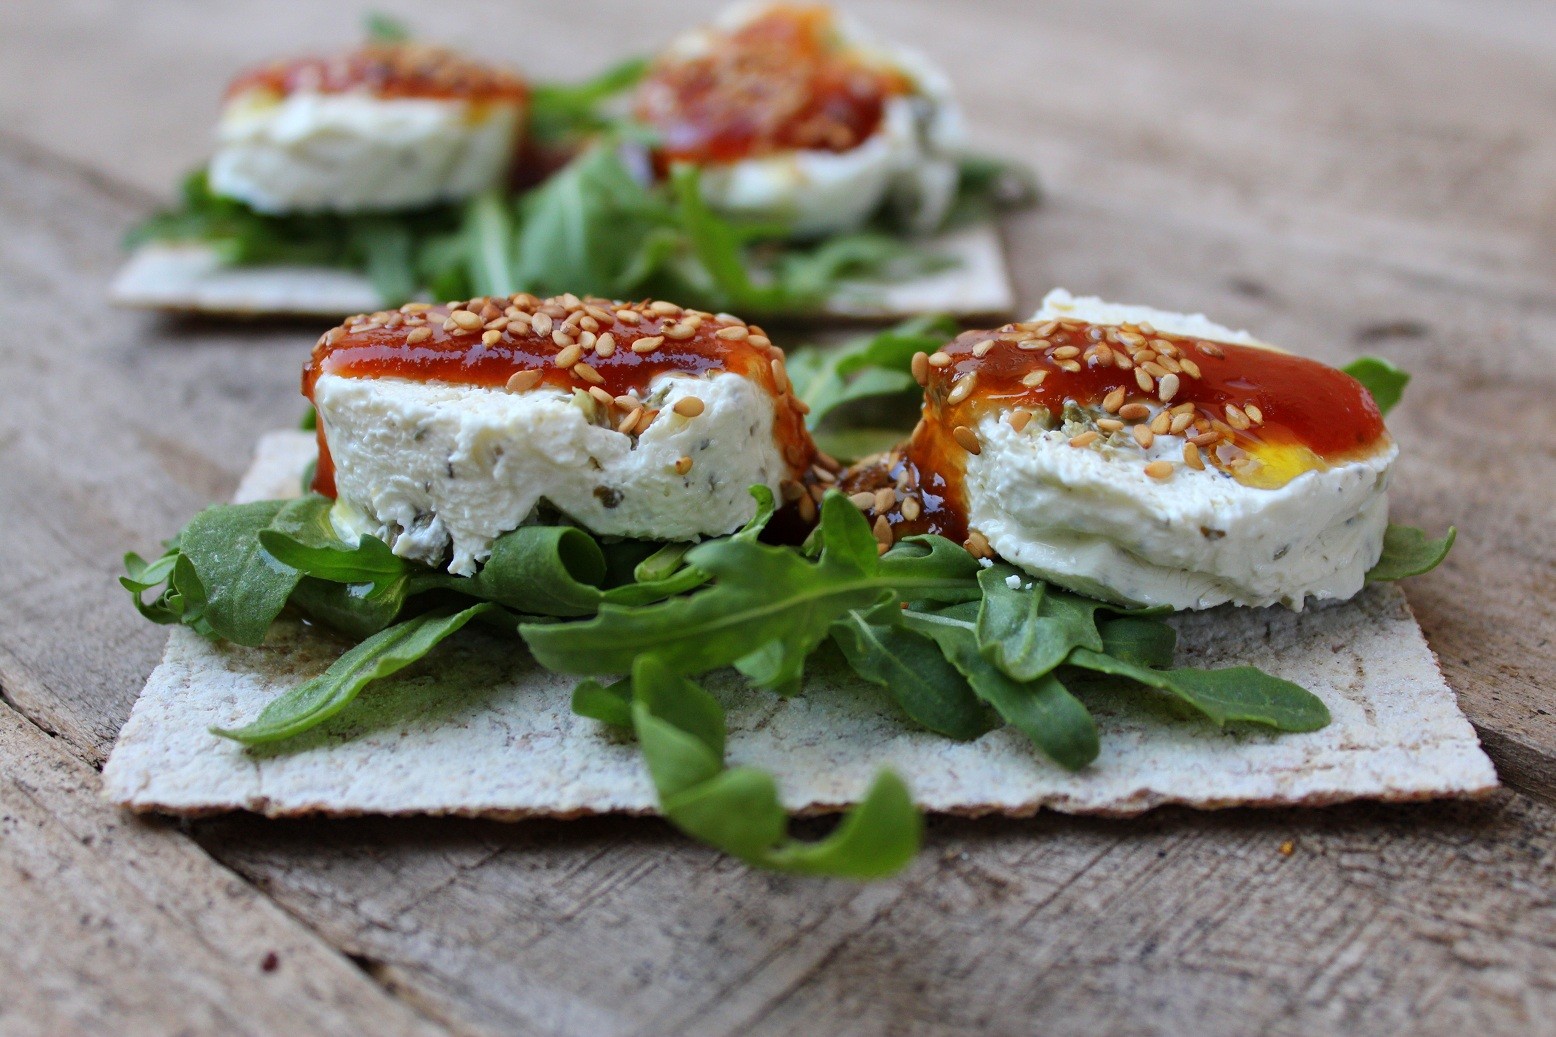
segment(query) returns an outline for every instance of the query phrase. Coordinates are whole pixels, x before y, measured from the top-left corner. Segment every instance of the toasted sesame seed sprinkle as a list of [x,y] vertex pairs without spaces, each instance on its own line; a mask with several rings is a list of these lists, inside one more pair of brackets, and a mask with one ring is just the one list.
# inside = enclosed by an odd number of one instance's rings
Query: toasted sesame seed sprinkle
[[1180,389],[1180,380],[1178,375],[1169,373],[1160,378],[1158,396],[1164,402],[1172,400]]
[[583,352],[582,347],[574,343],[565,345],[553,358],[554,365],[559,368],[571,368],[580,361]]
[[1234,404],[1228,403],[1224,407],[1227,423],[1237,430],[1246,430],[1251,427],[1251,423],[1245,413]]
[[477,313],[462,309],[455,309],[449,315],[449,319],[460,329],[466,331],[473,331],[482,327],[485,322]]
[[1040,385],[1046,379],[1048,371],[1039,369],[1029,372],[1021,378],[1021,383],[1027,387],[1034,388]]
[[488,330],[483,332],[481,342],[486,346],[490,346],[494,345],[502,339],[502,332],[498,330]]
[[683,476],[687,474],[693,466],[693,459],[689,456],[682,455],[674,464],[674,469],[677,474]]
[[615,310],[615,315],[618,321],[622,323],[631,325],[640,323],[643,318],[637,311],[626,308]]
[[1125,426],[1123,422],[1116,419],[1109,418],[1107,419],[1100,419],[1096,422],[1098,429],[1108,433],[1121,431]]
[[412,329],[407,335],[406,340],[408,344],[416,344],[431,338],[433,333],[431,328],[424,325]]
[[1136,368],[1134,374],[1135,379],[1140,389],[1145,392],[1150,392],[1154,389],[1154,384],[1150,375],[1142,368]]
[[958,379],[953,385],[946,398],[946,404],[954,406],[966,400],[973,390],[977,382],[976,372],[971,372]]
[[893,541],[893,535],[889,520],[885,515],[878,515],[872,527],[872,532],[878,542],[884,547],[889,547]]
[[937,368],[943,368],[949,366],[952,362],[951,356],[943,351],[937,351],[927,357],[927,363],[931,366]]
[[572,371],[578,377],[595,385],[603,384],[604,378],[596,369],[586,362],[579,362],[573,366]]
[[595,352],[599,357],[607,358],[613,355],[616,349],[615,339],[613,333],[607,332],[597,336],[594,345]]
[[614,405],[615,401],[609,392],[597,385],[591,385],[589,388],[589,394],[597,401],[606,407],[610,407]]
[[1192,423],[1193,419],[1193,415],[1189,413],[1178,413],[1172,415],[1168,431],[1172,434],[1179,434],[1186,430]]
[[1219,346],[1214,343],[1205,341],[1200,341],[1196,344],[1202,352],[1211,357],[1219,359],[1224,357],[1224,352]]
[[958,425],[953,428],[952,433],[953,438],[963,449],[972,454],[976,455],[981,452],[981,447],[976,434],[972,429],[964,425]]
[[682,307],[676,304],[666,301],[661,300],[651,302],[647,305],[646,309],[653,313],[666,316],[676,316],[683,312]]
[[520,392],[532,389],[539,384],[543,376],[541,371],[531,369],[514,373],[507,381],[506,387],[509,391]]
[[1099,440],[1100,436],[1099,432],[1094,430],[1088,430],[1067,440],[1070,447],[1078,448],[1088,446]]
[[917,520],[921,514],[921,505],[917,498],[910,496],[906,496],[902,501],[900,505],[900,511],[903,519],[911,522]]
[[1251,422],[1255,424],[1260,424],[1264,421],[1262,410],[1253,404],[1248,404],[1243,407],[1244,413]]
[[1169,433],[1172,416],[1168,411],[1163,410],[1157,413],[1148,426],[1155,435],[1165,435]]
[[1150,409],[1147,405],[1137,402],[1133,402],[1121,406],[1118,411],[1119,416],[1125,420],[1136,421],[1142,420],[1150,416]]
[[1026,428],[1032,417],[1032,412],[1021,408],[1015,408],[1009,412],[1008,418],[1008,422],[1014,431],[1021,432]]
[[1062,346],[1053,351],[1052,356],[1056,359],[1066,359],[1075,357],[1079,355],[1081,351],[1078,347],[1072,346]]
[[747,342],[755,348],[764,349],[771,346],[771,341],[767,336],[759,334],[753,333],[748,336]]
[[1141,424],[1132,427],[1132,434],[1139,446],[1143,449],[1149,449],[1154,443],[1154,434],[1148,426]]
[[616,431],[621,434],[626,435],[630,435],[638,419],[638,414],[636,410],[632,410],[627,412],[621,420],[616,426]]
[[963,544],[964,548],[976,557],[983,558],[992,557],[993,552],[986,536],[977,530],[970,530]]
[[1200,451],[1197,445],[1191,441],[1184,444],[1183,457],[1184,463],[1192,469],[1204,471],[1205,467]]
[[662,329],[664,336],[672,340],[681,341],[692,338],[696,333],[696,326],[687,322],[683,321]]
[[1145,466],[1145,471],[1148,476],[1154,479],[1163,480],[1168,478],[1173,474],[1174,468],[1171,462],[1164,460],[1157,460],[1149,463]]
[[673,409],[676,414],[689,418],[699,416],[704,412],[705,404],[700,398],[693,396],[684,396],[674,404]]
[[929,369],[927,353],[918,350],[913,356],[911,362],[911,371],[916,382],[922,386],[927,384]]
[[859,511],[867,511],[874,507],[875,495],[868,491],[862,491],[850,495],[848,499]]
[[1118,386],[1108,392],[1103,398],[1102,407],[1107,413],[1118,413],[1123,405],[1125,397],[1125,390],[1124,386]]

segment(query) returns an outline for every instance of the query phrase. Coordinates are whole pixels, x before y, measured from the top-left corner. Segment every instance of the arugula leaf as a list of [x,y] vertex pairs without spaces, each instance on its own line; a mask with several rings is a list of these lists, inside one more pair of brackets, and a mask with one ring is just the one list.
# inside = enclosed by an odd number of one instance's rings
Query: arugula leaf
[[376,592],[372,583],[341,583],[305,576],[293,591],[288,603],[303,611],[310,619],[360,641],[390,626],[403,612],[411,588],[409,579],[400,579],[383,591]]
[[690,595],[634,609],[604,602],[595,618],[572,624],[524,624],[519,631],[539,663],[559,672],[586,674],[629,672],[635,658],[651,652],[675,673],[694,674],[733,664],[762,688],[791,687],[801,675],[805,658],[827,634],[832,623],[851,609],[871,607],[884,598],[927,597],[954,589],[965,594],[966,578],[923,566],[884,570],[865,519],[842,494],[833,491],[824,499],[818,529],[823,547],[815,563],[790,549],[731,538],[697,545],[686,557],[689,563],[714,576],[714,585]]
[[475,196],[466,203],[461,229],[467,260],[468,282],[476,295],[506,297],[519,291],[521,283],[515,268],[514,244],[515,222],[511,204],[498,190],[492,189]]
[[369,682],[386,677],[423,658],[438,644],[480,614],[494,610],[496,606],[484,602],[458,611],[443,610],[426,613],[381,631],[346,652],[322,674],[285,693],[268,704],[254,721],[237,729],[212,728],[212,733],[250,745],[264,744],[285,740],[317,726],[343,710]]
[[632,729],[634,725],[632,709],[632,678],[625,677],[609,685],[604,685],[592,679],[580,682],[575,688],[571,700],[571,709],[575,714],[599,721],[613,727]]
[[1158,620],[1134,616],[1123,616],[1107,620],[1098,625],[1103,645],[1102,652],[1119,660],[1153,668],[1168,668],[1172,666],[1175,656],[1177,633],[1171,626]]
[[349,224],[349,236],[352,250],[361,257],[367,276],[381,299],[397,303],[413,298],[419,286],[415,256],[416,243],[409,225],[390,216],[360,216]]
[[1381,414],[1385,415],[1402,399],[1403,391],[1410,380],[1410,375],[1387,361],[1377,357],[1365,356],[1353,361],[1341,369],[1347,374],[1361,382],[1375,400]]
[[1081,769],[1095,759],[1100,749],[1098,733],[1090,713],[1052,673],[1046,673],[1032,681],[1018,682],[990,663],[980,652],[977,635],[978,603],[967,602],[928,612],[911,609],[903,615],[903,625],[936,641],[946,658],[965,676],[972,690],[1010,724],[1018,729],[1054,761],[1071,770]]
[[1367,582],[1392,581],[1423,574],[1434,569],[1443,561],[1456,540],[1457,530],[1452,525],[1441,539],[1430,540],[1424,530],[1414,527],[1391,524],[1386,529],[1382,554],[1379,560],[1366,575]]
[[281,501],[262,501],[246,504],[213,506],[198,513],[179,535],[179,556],[174,565],[173,578],[184,600],[185,616],[204,622],[215,635],[241,645],[254,646],[262,643],[272,622],[285,605],[302,574],[272,557],[261,545],[258,533],[269,525],[283,505]]
[[310,494],[283,504],[268,526],[258,532],[259,542],[271,556],[284,564],[309,576],[338,583],[370,584],[376,596],[406,577],[409,566],[383,542],[371,536],[362,536],[354,546],[341,540],[329,518],[334,501],[321,495]]
[[441,572],[428,574],[417,580],[421,588],[439,587],[498,604],[528,615],[567,617],[589,615],[595,611],[603,597],[599,588],[606,574],[606,561],[599,545],[586,531],[574,526],[522,526],[496,539],[490,556],[474,576],[456,576]]
[[1328,724],[1331,716],[1321,700],[1294,683],[1271,676],[1249,665],[1211,670],[1189,667],[1159,670],[1083,648],[1076,648],[1067,660],[1070,665],[1110,675],[1125,677],[1167,694],[1221,726],[1230,721],[1255,723],[1292,733],[1317,730]]
[[749,768],[722,769],[725,734],[723,711],[709,693],[677,674],[652,655],[644,655],[634,664],[632,718],[665,816],[682,831],[754,865],[775,870],[866,879],[894,874],[913,860],[922,837],[922,822],[903,783],[888,771],[879,774],[863,801],[848,813],[829,838],[810,844],[787,837],[787,818],[771,775]]
[[884,687],[912,720],[929,730],[959,741],[976,738],[991,728],[988,711],[960,673],[931,640],[903,628],[897,620],[901,610],[890,604],[871,610],[851,610],[832,625],[831,636],[855,672],[864,679]]
[[527,129],[532,138],[546,143],[565,143],[588,134],[609,128],[614,121],[600,112],[605,103],[636,86],[650,67],[647,59],[638,57],[628,59],[612,66],[593,78],[577,84],[536,84],[530,94]]
[[407,42],[411,37],[410,31],[404,23],[392,16],[379,11],[369,11],[364,17],[364,31],[367,38],[371,43],[388,44]]
[[[689,543],[668,543],[638,565],[634,572],[635,582],[606,590],[601,598],[603,602],[623,606],[644,605],[691,591],[707,583],[712,574],[685,562],[686,556],[696,545]],[[747,489],[758,504],[754,515],[742,528],[726,539],[755,543],[775,512],[776,503],[770,488],[761,484],[755,484]]]
[[[1061,664],[1072,649],[1080,645],[1100,651],[1103,647],[1094,614],[1107,605],[1044,584],[1005,564],[997,564],[978,573],[978,581],[984,596],[977,616],[976,635],[980,653],[1017,683],[1035,680]],[[1007,581],[1014,575],[1019,585],[1012,589]]]
[[[811,408],[806,425],[814,432],[827,416],[842,405],[861,398],[912,391],[918,387],[911,374],[911,358],[917,351],[932,352],[958,333],[956,323],[945,315],[928,315],[903,322],[891,328],[854,339],[835,348],[808,346],[794,351],[785,362],[796,395]],[[899,430],[896,440],[903,438]]]

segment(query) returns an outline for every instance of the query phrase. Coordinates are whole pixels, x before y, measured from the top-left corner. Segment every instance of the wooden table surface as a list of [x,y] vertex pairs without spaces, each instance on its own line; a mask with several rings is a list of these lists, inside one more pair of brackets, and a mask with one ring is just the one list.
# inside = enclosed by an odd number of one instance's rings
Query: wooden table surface
[[[267,822],[244,816],[186,825],[128,817],[98,799],[98,770],[166,636],[134,615],[114,581],[123,551],[149,549],[202,504],[230,493],[258,432],[295,420],[297,367],[317,327],[175,321],[100,307],[122,235],[201,157],[224,77],[254,59],[354,39],[363,4],[7,0],[0,18],[0,288],[9,312],[0,360],[0,1033],[618,1034],[1317,1033],[1521,1034],[1556,1031],[1556,144],[1556,8],[1546,0],[1294,0],[857,2],[857,15],[935,57],[956,79],[974,138],[1038,166],[1048,200],[1007,228],[1024,307],[1052,286],[1195,311],[1334,362],[1370,351],[1404,364],[1416,379],[1391,425],[1404,450],[1394,508],[1399,521],[1463,531],[1445,567],[1408,585],[1408,595],[1508,788],[1482,804],[1154,814],[1139,820],[931,821],[924,856],[897,880],[866,886],[755,874],[642,819],[505,825],[454,821]],[[655,44],[712,3],[378,3],[430,33],[549,78],[584,74]]]

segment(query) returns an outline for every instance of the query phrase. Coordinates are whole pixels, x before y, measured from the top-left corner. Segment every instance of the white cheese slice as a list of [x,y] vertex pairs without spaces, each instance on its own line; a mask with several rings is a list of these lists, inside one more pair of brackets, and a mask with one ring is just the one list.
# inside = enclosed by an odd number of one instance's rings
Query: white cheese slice
[[[1387,488],[1397,449],[1386,436],[1370,456],[1304,472],[1274,490],[1246,485],[1211,467],[1199,471],[1180,464],[1166,481],[1149,477],[1143,468],[1151,459],[1181,460],[1183,437],[1160,435],[1146,452],[1122,434],[1081,449],[1068,446],[1069,432],[1031,423],[1021,433],[992,413],[978,425],[981,453],[968,456],[965,481],[970,526],[982,532],[999,555],[1036,575],[1087,594],[1128,603],[1203,610],[1223,603],[1251,606],[1281,604],[1299,610],[1307,599],[1345,599],[1357,594],[1381,552],[1388,511]],[[1245,332],[1234,332],[1202,317],[1073,297],[1061,290],[1049,294],[1034,320],[1068,316],[1099,324],[1148,323],[1160,331],[1221,341],[1264,346]]]
[[[747,488],[759,482],[775,492],[789,472],[774,437],[774,402],[766,389],[736,374],[721,372],[700,376],[673,373],[657,376],[648,387],[645,403],[663,412],[641,435],[632,438],[598,422],[593,398],[544,388],[524,392],[391,378],[319,377],[314,398],[335,466],[338,500],[335,516],[343,532],[374,535],[390,543],[396,554],[470,575],[489,554],[495,538],[535,518],[542,501],[595,534],[681,541],[732,532],[754,516],[755,503]],[[670,409],[687,395],[702,399],[704,411],[690,419]],[[691,469],[678,475],[676,462],[690,457]]]
[[216,129],[217,147],[208,169],[212,191],[237,199],[264,213],[403,209],[467,197],[499,182],[511,162],[523,110],[517,102],[475,104],[459,99],[379,98],[365,91],[330,94],[302,91],[281,98],[257,89],[236,96],[225,107]]

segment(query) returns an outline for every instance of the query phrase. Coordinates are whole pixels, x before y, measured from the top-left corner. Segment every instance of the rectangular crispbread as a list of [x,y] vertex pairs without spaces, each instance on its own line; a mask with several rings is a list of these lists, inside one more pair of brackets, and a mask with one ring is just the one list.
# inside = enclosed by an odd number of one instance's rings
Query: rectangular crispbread
[[[110,300],[120,305],[194,313],[301,316],[338,320],[348,314],[377,311],[383,304],[366,276],[337,268],[281,265],[233,266],[224,264],[214,250],[199,244],[149,243],[135,250],[110,286]],[[958,317],[1005,316],[1013,310],[1015,300],[997,227],[989,221],[952,230],[926,243],[929,250],[953,262],[943,269],[890,283],[845,281],[823,308],[823,316],[862,319],[898,319],[924,313],[948,313]]]
[[[1178,616],[1179,662],[1209,667],[1249,663],[1304,685],[1324,700],[1335,718],[1327,728],[1309,734],[1276,735],[1163,719],[1137,695],[1115,689],[1078,689],[1096,714],[1102,734],[1102,755],[1079,774],[1063,771],[1008,728],[961,744],[912,727],[879,689],[817,659],[802,695],[787,700],[748,688],[731,672],[710,675],[705,683],[729,709],[729,760],[774,771],[787,806],[800,813],[830,812],[857,800],[877,768],[888,765],[905,778],[923,808],[945,813],[1026,815],[1044,807],[1071,813],[1129,815],[1169,802],[1205,808],[1245,805],[1311,805],[1354,799],[1397,801],[1482,794],[1496,786],[1495,772],[1447,686],[1399,589],[1375,584],[1351,602],[1304,611],[1227,609]],[[282,621],[259,649],[212,643],[183,628],[174,628],[163,663],[153,672],[103,773],[107,796],[131,809],[193,815],[241,809],[272,815],[447,814],[507,818],[653,812],[655,798],[635,744],[569,711],[574,678],[539,669],[516,640],[484,632],[463,632],[429,660],[368,688],[353,706],[322,728],[274,748],[250,750],[207,733],[211,725],[233,726],[249,720],[274,696],[326,668],[343,646],[293,621]],[[313,446],[307,433],[267,435],[238,495],[241,500],[294,495]]]

